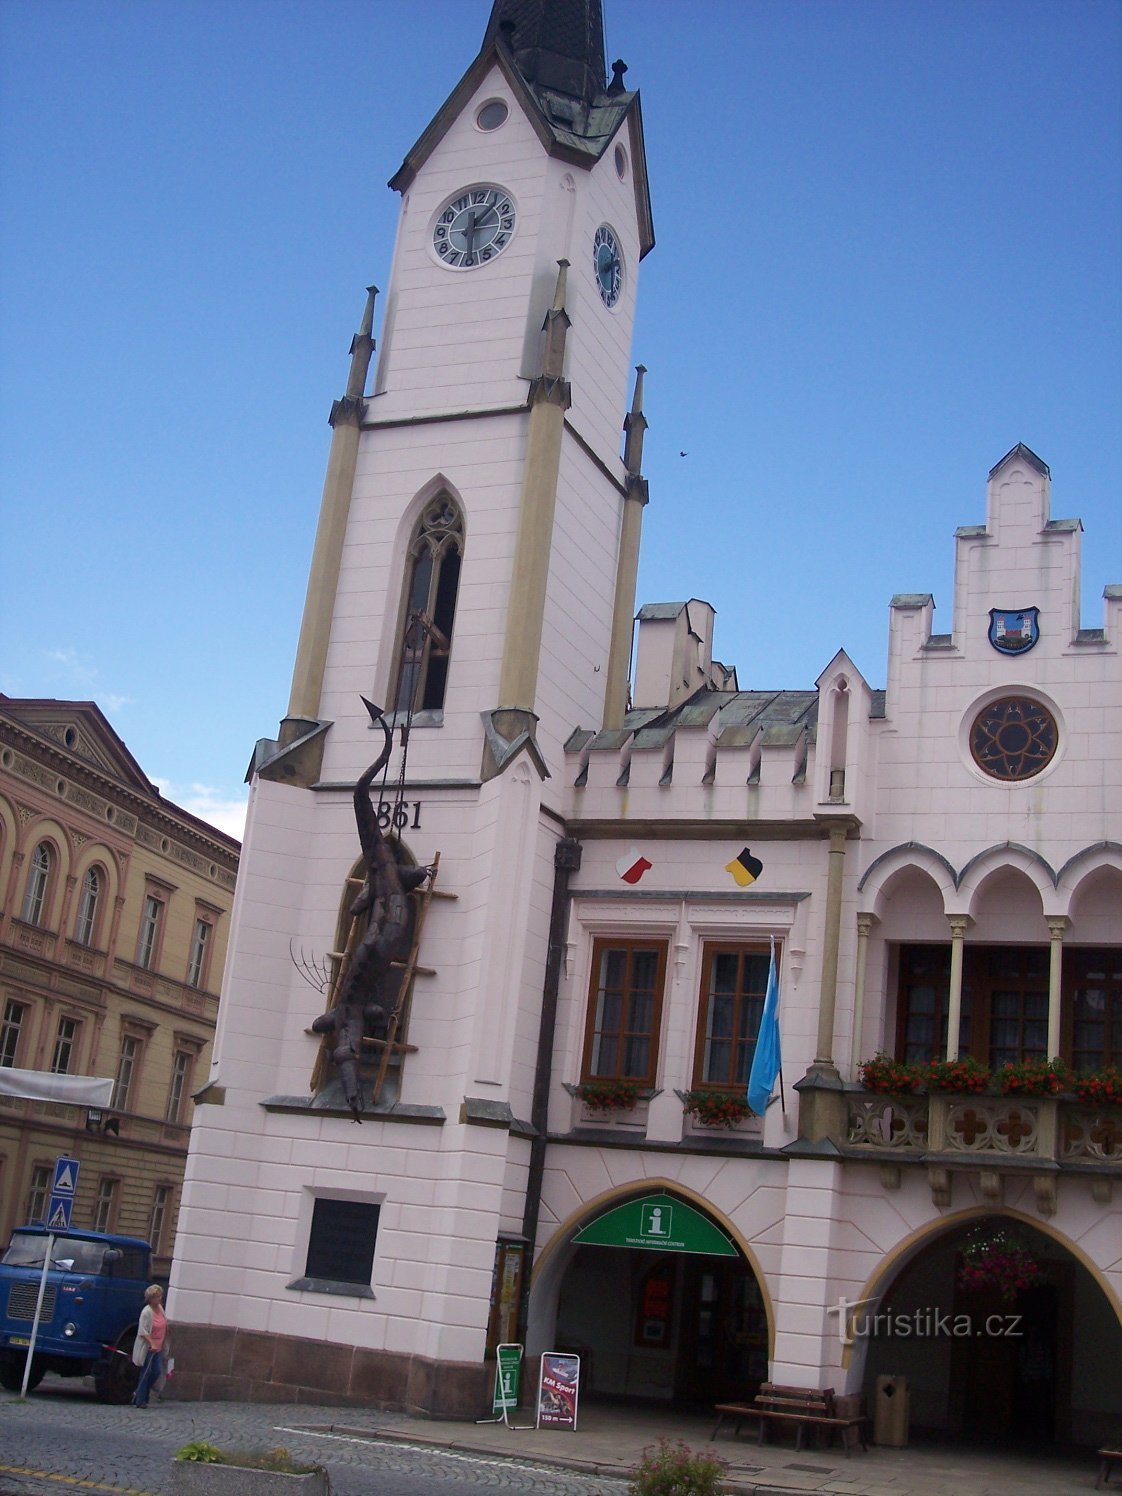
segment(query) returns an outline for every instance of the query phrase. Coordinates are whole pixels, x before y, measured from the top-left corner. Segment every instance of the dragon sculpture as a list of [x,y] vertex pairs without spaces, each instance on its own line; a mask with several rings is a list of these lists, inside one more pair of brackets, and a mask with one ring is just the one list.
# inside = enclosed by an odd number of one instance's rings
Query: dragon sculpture
[[386,1006],[394,995],[395,964],[407,960],[411,944],[410,893],[429,878],[433,869],[398,863],[380,827],[370,794],[371,786],[388,763],[392,747],[392,733],[381,710],[363,697],[372,722],[381,725],[385,738],[383,750],[355,784],[354,797],[356,822],[365,868],[365,880],[349,911],[352,921],[369,912],[367,927],[351,952],[350,959],[342,973],[336,1004],[312,1023],[313,1032],[335,1038],[330,1057],[337,1068],[347,1104],[358,1123],[364,1106],[360,1073],[363,1036],[386,1018]]

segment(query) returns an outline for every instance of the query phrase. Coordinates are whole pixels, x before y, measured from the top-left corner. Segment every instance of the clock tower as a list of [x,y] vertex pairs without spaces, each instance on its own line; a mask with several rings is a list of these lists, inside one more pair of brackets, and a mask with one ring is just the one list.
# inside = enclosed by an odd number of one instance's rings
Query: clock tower
[[[413,745],[416,760],[487,777],[501,770],[517,740],[552,762],[569,729],[623,710],[636,552],[637,455],[620,457],[639,264],[653,242],[638,94],[624,89],[622,62],[605,86],[600,0],[495,0],[482,50],[391,179],[402,205],[371,395],[357,389],[332,412],[336,435],[307,602],[284,745],[326,718],[335,725],[323,747],[329,763],[367,738],[359,689],[399,706],[403,649],[420,673],[422,724],[442,726]],[[452,498],[460,524],[455,603],[445,607],[444,644],[410,642],[401,592],[413,528],[432,493]],[[613,639],[615,594],[630,587],[625,638]],[[363,371],[372,349],[370,313],[351,350]],[[427,678],[434,651],[442,679]],[[368,564],[373,543],[381,565]]]
[[[259,741],[211,1080],[199,1097],[179,1228],[173,1302],[186,1366],[238,1366],[239,1347],[272,1337],[257,1381],[287,1384],[300,1366],[335,1367],[328,1391],[357,1396],[374,1384],[408,1388],[407,1403],[434,1412],[477,1412],[492,1319],[492,1280],[503,1244],[521,1240],[531,1261],[544,1130],[528,1126],[540,1099],[552,892],[567,858],[562,799],[563,744],[577,726],[620,725],[626,704],[643,482],[642,370],[631,385],[631,345],[640,263],[653,244],[639,97],[625,87],[622,62],[606,78],[601,0],[495,0],[479,53],[390,180],[402,204],[385,297],[370,289],[343,396],[331,408],[331,446],[289,703],[277,736]],[[383,788],[373,788],[374,810],[405,863],[440,866],[399,992],[393,1036],[364,1035],[362,1128],[357,1128],[310,1024],[339,987],[358,852],[353,789],[383,745],[362,698],[381,704],[395,733]],[[236,1200],[240,1240],[231,1243],[228,1211]],[[341,1334],[349,1357],[320,1355]]]

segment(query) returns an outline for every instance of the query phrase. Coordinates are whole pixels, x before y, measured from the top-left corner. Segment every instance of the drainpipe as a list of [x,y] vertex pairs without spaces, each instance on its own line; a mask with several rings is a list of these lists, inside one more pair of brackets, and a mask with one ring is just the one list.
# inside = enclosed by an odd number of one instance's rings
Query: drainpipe
[[571,876],[580,869],[583,848],[577,839],[565,836],[556,844],[554,855],[555,875],[540,1019],[535,1079],[530,1120],[534,1131],[531,1142],[522,1231],[527,1244],[527,1261],[524,1270],[518,1334],[524,1346],[527,1330],[531,1272],[539,1219],[548,1130],[548,1103],[551,1083],[562,956],[569,911]]

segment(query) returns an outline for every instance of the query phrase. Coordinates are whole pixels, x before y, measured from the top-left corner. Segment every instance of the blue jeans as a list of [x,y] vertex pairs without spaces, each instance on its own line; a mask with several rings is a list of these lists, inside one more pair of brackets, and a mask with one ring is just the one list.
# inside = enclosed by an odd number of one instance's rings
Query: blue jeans
[[162,1357],[160,1352],[150,1349],[141,1372],[140,1378],[132,1400],[133,1404],[138,1407],[146,1407],[152,1387],[160,1377],[162,1370]]

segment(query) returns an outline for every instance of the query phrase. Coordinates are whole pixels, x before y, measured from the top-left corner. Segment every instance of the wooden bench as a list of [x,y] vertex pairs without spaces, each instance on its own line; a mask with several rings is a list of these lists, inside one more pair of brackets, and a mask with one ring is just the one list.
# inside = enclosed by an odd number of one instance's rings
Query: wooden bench
[[1099,1489],[1107,1483],[1113,1466],[1115,1462],[1122,1462],[1122,1447],[1110,1448],[1100,1448],[1097,1452],[1101,1462],[1095,1488]]
[[763,1444],[772,1425],[794,1425],[795,1449],[802,1450],[805,1431],[809,1428],[817,1432],[840,1433],[844,1452],[847,1458],[853,1444],[857,1442],[864,1451],[867,1447],[864,1431],[867,1418],[857,1410],[858,1400],[854,1398],[836,1399],[833,1389],[811,1389],[764,1383],[753,1402],[720,1404],[715,1407],[719,1418],[710,1439],[716,1438],[726,1418],[736,1419],[734,1433],[738,1436],[745,1419],[757,1419],[757,1442]]

